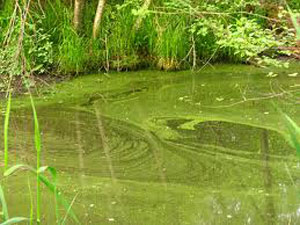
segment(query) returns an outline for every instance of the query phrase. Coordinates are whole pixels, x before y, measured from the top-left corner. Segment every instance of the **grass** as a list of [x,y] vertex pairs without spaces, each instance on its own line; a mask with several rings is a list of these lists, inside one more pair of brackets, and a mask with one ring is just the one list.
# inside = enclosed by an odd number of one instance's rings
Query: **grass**
[[[40,163],[41,153],[41,141],[39,125],[37,114],[34,103],[32,95],[30,93],[30,98],[32,109],[34,121],[34,139],[36,152],[37,158],[36,167],[36,171],[39,171],[41,167],[41,161]],[[37,197],[36,195],[37,201],[37,210],[36,208],[37,219],[38,225],[40,222],[41,215],[40,211],[40,207],[41,201],[40,202],[41,197],[40,182],[39,172],[36,172],[37,183],[36,187],[37,191]]]
[[[62,0],[57,0],[53,1],[47,0],[43,5],[43,12],[36,6],[34,6],[34,13],[31,23],[35,25],[35,21],[41,21],[36,25],[37,29],[41,28],[51,36],[50,40],[53,46],[54,56],[52,70],[58,73],[76,73],[99,70],[129,70],[142,68],[151,65],[154,67],[167,70],[188,68],[193,62],[191,59],[191,48],[194,43],[192,36],[189,30],[191,23],[190,15],[177,15],[176,17],[168,14],[153,14],[148,15],[143,19],[141,27],[135,31],[135,24],[137,17],[131,12],[141,7],[137,1],[121,7],[114,3],[108,3],[105,9],[101,29],[99,36],[96,40],[92,40],[91,36],[93,17],[95,13],[95,1],[88,1],[83,13],[85,22],[81,32],[76,33],[73,28],[72,20],[73,16],[73,8]],[[215,41],[212,33],[205,40],[197,36],[196,49],[198,58],[197,62],[204,61],[209,58],[214,51]],[[12,5],[7,3],[4,18],[8,18],[13,9]],[[163,6],[163,1],[157,1],[154,6]],[[7,22],[3,23],[4,31],[9,25]],[[214,58],[223,57],[223,54],[216,54]],[[29,64],[34,64],[29,57]],[[37,57],[32,56],[32,60]]]
[[[157,37],[156,39],[154,53],[158,61],[158,67],[167,70],[172,70],[180,68],[180,62],[184,60],[190,55],[189,51],[190,51],[192,45],[189,32],[187,30],[187,24],[188,22],[186,16],[180,16],[179,15],[177,19],[173,19],[171,23],[169,16],[165,16],[165,18],[160,18],[157,33]],[[188,62],[188,60],[185,61]]]
[[[203,36],[191,32],[191,28],[199,18],[193,16],[192,10],[190,14],[181,13],[177,14],[171,10],[165,7],[165,1],[153,1],[149,10],[154,12],[158,9],[159,13],[150,13],[143,17],[142,23],[139,29],[135,30],[135,24],[138,16],[132,12],[140,10],[141,4],[137,1],[117,1],[108,2],[105,8],[99,37],[95,40],[92,39],[92,31],[95,9],[97,4],[97,0],[86,1],[86,7],[84,8],[82,29],[77,33],[73,28],[73,7],[68,1],[60,0],[44,0],[41,8],[33,2],[31,11],[30,24],[50,35],[50,41],[53,48],[53,60],[51,60],[51,67],[47,64],[47,70],[61,74],[79,73],[103,70],[133,70],[148,67],[170,70],[191,68],[195,64],[200,66],[208,61],[213,62],[230,62],[237,63],[241,61],[233,51],[224,48],[220,49],[217,44],[217,38],[212,30]],[[14,9],[14,2],[6,0],[4,6],[0,12],[0,25],[4,31],[8,30],[10,17]],[[27,53],[28,63],[32,69],[36,67],[34,60],[39,57],[38,53],[31,58]],[[192,5],[196,7],[204,7],[203,2],[193,0]],[[6,31],[0,34],[0,42],[2,43]],[[290,5],[294,8],[298,5],[294,3]],[[262,23],[267,22],[260,17]],[[264,15],[266,12],[256,12]]]
[[6,110],[5,116],[4,131],[4,169],[7,170],[8,166],[8,138],[9,122],[11,106],[11,93],[9,93],[9,95]]

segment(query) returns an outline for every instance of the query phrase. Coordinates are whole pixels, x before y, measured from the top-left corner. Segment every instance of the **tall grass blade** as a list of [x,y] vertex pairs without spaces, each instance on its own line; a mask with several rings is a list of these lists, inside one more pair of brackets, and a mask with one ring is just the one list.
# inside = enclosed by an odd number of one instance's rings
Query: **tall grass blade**
[[9,219],[8,210],[6,202],[4,193],[1,184],[0,187],[0,200],[2,208],[3,220],[3,221],[7,221]]
[[28,219],[23,217],[14,217],[16,218],[12,218],[0,224],[1,225],[9,225],[18,223],[26,221],[28,221]]
[[41,168],[40,167],[40,162],[41,144],[41,140],[39,124],[36,109],[34,103],[34,101],[32,95],[30,95],[31,105],[33,113],[34,123],[34,137],[35,145],[37,156],[37,169]]
[[4,169],[6,170],[8,166],[8,138],[9,122],[11,106],[11,93],[9,93],[9,95],[6,110],[5,116],[4,131]]
[[37,204],[36,208],[37,222],[39,225],[41,216],[40,210],[41,200],[40,180],[38,171],[40,168],[41,141],[39,125],[38,121],[37,114],[33,98],[31,94],[30,95],[30,99],[33,113],[34,123],[34,136],[35,146],[37,158],[36,166],[37,170],[36,176],[37,182],[36,188],[37,190],[37,194],[36,198]]
[[34,211],[34,207],[33,204],[34,206],[34,201],[33,199],[31,187],[29,177],[28,178],[28,187],[30,199],[30,219],[29,217],[30,221],[30,225],[33,225],[33,217],[34,219],[33,215]]

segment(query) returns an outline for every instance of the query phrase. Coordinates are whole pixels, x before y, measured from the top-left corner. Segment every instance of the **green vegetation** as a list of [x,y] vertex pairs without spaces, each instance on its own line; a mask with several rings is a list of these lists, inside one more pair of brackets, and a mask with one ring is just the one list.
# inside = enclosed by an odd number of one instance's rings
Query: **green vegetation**
[[[117,0],[113,1],[97,0],[76,0],[74,4],[71,0],[39,1],[13,1],[7,0],[2,3],[0,10],[0,25],[1,29],[0,40],[1,45],[0,64],[0,74],[7,75],[11,74],[16,75],[23,73],[21,65],[26,63],[28,73],[35,74],[53,73],[58,74],[64,73],[68,74],[104,70],[128,70],[151,67],[167,70],[194,68],[213,62],[224,62],[247,63],[259,65],[283,65],[276,60],[280,56],[289,56],[292,52],[284,48],[296,46],[295,37],[288,10],[299,13],[299,3],[295,0],[291,0],[287,2],[292,9],[288,8],[285,1],[261,1],[255,0],[239,1],[215,1],[181,0],[156,1],[146,0]],[[97,4],[102,6],[96,13]],[[291,21],[295,23],[297,16]]]
[[[0,185],[0,201],[2,208],[2,216],[3,216],[1,225],[6,225],[20,223],[25,221],[29,221],[32,225],[34,220],[36,225],[41,223],[41,183],[44,184],[47,189],[55,195],[56,218],[57,224],[61,224],[64,225],[66,220],[68,216],[71,216],[76,223],[79,224],[79,222],[76,216],[71,208],[73,204],[69,204],[61,195],[57,189],[56,182],[57,177],[57,173],[55,169],[51,167],[41,165],[41,140],[40,133],[39,124],[35,107],[33,98],[30,94],[30,100],[33,114],[34,124],[34,138],[36,153],[36,169],[28,165],[22,164],[17,164],[9,168],[9,160],[8,139],[9,125],[11,109],[11,93],[9,93],[6,110],[5,116],[4,131],[4,171],[3,176],[8,177],[21,170],[26,170],[30,172],[36,176],[36,208],[35,219],[33,212],[33,199],[31,195],[30,215],[29,219],[22,217],[17,217],[9,218],[7,201],[6,203],[4,192],[2,187],[5,186],[5,181],[6,180],[2,179]],[[60,218],[59,205],[62,205],[66,210],[66,214],[64,218]],[[47,178],[43,173],[48,172],[52,175],[52,181]],[[30,183],[28,182],[29,192],[31,193]]]
[[[0,4],[0,88],[2,92],[2,111],[3,133],[2,137],[0,193],[0,225],[19,224],[135,224],[145,223],[145,225],[167,224],[299,224],[299,200],[294,194],[299,190],[298,183],[300,148],[299,107],[299,64],[295,59],[300,59],[300,5],[298,0],[111,0],[2,0]],[[58,84],[48,89],[34,89],[37,80],[49,86],[46,78],[56,79],[56,75],[94,74]],[[181,72],[141,71],[141,69],[154,69],[168,71],[188,69]],[[15,97],[15,89],[20,89],[28,95]],[[118,73],[118,71],[140,70],[137,72]]]

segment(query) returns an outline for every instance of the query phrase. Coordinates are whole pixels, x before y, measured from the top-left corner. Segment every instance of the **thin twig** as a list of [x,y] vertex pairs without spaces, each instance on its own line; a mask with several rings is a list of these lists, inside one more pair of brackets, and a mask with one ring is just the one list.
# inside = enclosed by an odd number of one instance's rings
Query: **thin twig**
[[7,45],[9,43],[11,36],[12,33],[14,29],[16,17],[17,10],[18,6],[17,8],[17,1],[19,0],[16,0],[16,2],[14,10],[12,16],[10,20],[9,27],[5,36],[5,38],[3,42],[3,46]]
[[266,100],[282,96],[288,93],[296,92],[299,90],[295,90],[293,91],[280,93],[276,93],[276,94],[264,97],[250,98],[249,98],[245,100],[239,101],[231,104],[219,106],[202,106],[200,107],[207,108],[216,109],[223,108],[227,108],[231,107],[248,102],[253,101]]
[[203,70],[210,62],[213,58],[217,52],[219,48],[220,47],[217,47],[211,56],[206,62],[198,71],[199,72]]

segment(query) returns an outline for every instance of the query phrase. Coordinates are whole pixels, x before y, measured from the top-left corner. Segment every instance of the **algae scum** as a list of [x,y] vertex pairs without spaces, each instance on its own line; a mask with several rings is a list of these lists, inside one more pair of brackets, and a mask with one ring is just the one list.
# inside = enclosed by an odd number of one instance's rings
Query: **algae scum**
[[[85,76],[57,86],[54,93],[46,93],[36,100],[39,121],[41,125],[43,146],[42,159],[43,165],[53,166],[59,171],[58,186],[69,200],[75,197],[73,208],[83,224],[164,225],[189,224],[300,224],[299,167],[295,150],[291,148],[284,137],[286,129],[282,116],[276,109],[279,108],[300,122],[296,115],[300,115],[300,82],[298,77],[288,77],[286,72],[280,72],[277,78],[267,78],[265,71],[250,67],[238,66],[220,66],[215,69],[210,69],[194,74],[190,72],[165,73],[148,71],[117,74]],[[32,112],[24,106],[12,112],[10,135],[10,162],[23,162],[34,165],[35,155],[33,148],[33,127]],[[12,215],[29,215],[30,201],[27,180],[34,182],[34,178],[23,174],[9,178],[7,201]],[[54,197],[45,190],[43,194],[43,224],[55,224]],[[27,104],[25,99],[17,100],[14,105]],[[76,224],[72,220],[68,220],[67,224]]]

